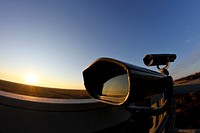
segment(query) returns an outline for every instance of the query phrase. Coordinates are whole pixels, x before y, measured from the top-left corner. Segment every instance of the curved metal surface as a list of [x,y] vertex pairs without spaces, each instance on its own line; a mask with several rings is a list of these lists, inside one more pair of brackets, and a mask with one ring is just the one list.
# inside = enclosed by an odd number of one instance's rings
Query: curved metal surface
[[[0,104],[2,104],[8,106],[19,108],[32,110],[49,111],[69,111],[88,110],[96,108],[107,107],[108,107],[108,105],[100,103],[92,99],[62,99],[50,98],[46,98],[30,96],[23,95],[11,93],[9,92],[0,91]],[[91,105],[89,106],[84,106],[86,105]]]
[[131,115],[120,106],[112,106],[105,104],[97,102],[92,99],[57,99],[43,98],[27,96],[0,91],[0,119],[1,117],[0,126],[0,132],[12,132],[19,133],[23,132],[32,133],[40,132],[57,133],[67,132],[70,133],[83,132],[81,133],[88,132],[94,132],[103,130],[109,128],[127,120]]

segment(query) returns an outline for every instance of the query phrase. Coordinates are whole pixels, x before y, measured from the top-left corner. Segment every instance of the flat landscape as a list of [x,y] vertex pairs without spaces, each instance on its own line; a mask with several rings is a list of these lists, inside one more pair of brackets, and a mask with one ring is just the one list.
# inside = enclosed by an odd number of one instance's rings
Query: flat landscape
[[32,96],[40,97],[51,98],[69,99],[85,99],[90,98],[86,90],[81,90],[65,89],[51,88],[43,87],[28,85],[17,83],[12,82],[3,80],[0,80],[0,90],[8,92],[12,92],[13,93],[25,95]]

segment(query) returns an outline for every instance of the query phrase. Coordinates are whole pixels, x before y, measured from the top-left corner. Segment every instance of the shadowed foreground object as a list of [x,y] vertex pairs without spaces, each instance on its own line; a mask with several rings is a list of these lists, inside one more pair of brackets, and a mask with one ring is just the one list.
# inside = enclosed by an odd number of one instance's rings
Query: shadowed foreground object
[[[133,111],[134,109],[138,110],[143,111],[152,115],[156,115],[165,112],[171,103],[173,92],[173,82],[172,77],[147,69],[133,65],[117,60],[109,58],[99,58],[87,68],[83,72],[84,83],[87,91],[93,98],[106,103],[116,105],[123,105],[128,108],[128,110]],[[160,93],[164,93],[166,96],[166,102],[160,107],[155,109],[151,108],[143,107],[136,107],[131,104],[135,102]],[[170,62],[175,60],[176,55],[168,54],[158,54],[156,55],[151,55],[154,57],[146,59],[147,55],[144,60],[147,62],[154,62],[150,65],[155,65],[159,66],[161,64],[166,65]],[[162,59],[166,60],[166,62],[162,62]]]
[[78,133],[83,132],[81,133],[95,132],[103,130],[109,128],[125,121],[130,117],[130,114],[122,108],[115,106],[115,107],[94,101],[93,99],[61,99],[45,98],[41,98],[10,93],[8,92],[0,92],[0,132],[5,133],[9,132],[10,133],[41,133],[39,132],[46,133]]

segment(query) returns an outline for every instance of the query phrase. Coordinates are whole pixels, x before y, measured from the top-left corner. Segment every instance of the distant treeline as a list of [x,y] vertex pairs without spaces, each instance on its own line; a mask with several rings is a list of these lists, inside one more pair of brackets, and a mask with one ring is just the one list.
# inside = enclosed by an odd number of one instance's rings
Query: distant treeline
[[192,80],[200,78],[200,72],[196,72],[198,73],[192,74],[190,75],[176,80],[173,82],[175,82],[185,81]]

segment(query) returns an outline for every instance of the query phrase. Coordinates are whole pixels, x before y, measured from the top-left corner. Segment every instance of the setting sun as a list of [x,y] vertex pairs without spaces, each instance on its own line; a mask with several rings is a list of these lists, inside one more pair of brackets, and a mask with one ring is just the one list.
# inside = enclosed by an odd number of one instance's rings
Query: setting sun
[[34,73],[30,73],[26,75],[25,80],[26,83],[31,85],[35,85],[38,81],[37,77]]

